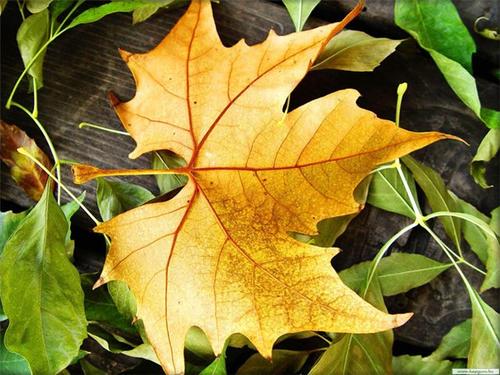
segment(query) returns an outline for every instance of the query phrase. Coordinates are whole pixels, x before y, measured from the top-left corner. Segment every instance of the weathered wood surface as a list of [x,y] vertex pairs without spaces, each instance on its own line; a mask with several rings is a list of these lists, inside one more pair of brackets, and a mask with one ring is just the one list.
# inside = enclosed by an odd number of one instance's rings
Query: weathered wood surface
[[[163,11],[144,23],[132,27],[130,15],[121,14],[110,16],[97,23],[80,27],[65,34],[48,49],[45,66],[45,86],[39,93],[40,120],[47,128],[61,157],[108,168],[145,168],[149,166],[149,158],[131,160],[126,156],[134,148],[131,138],[77,128],[78,122],[87,121],[119,129],[120,124],[106,98],[107,92],[111,90],[124,100],[132,97],[135,89],[131,75],[117,53],[119,47],[135,52],[146,51],[158,43],[183,12],[184,8],[172,11]],[[498,189],[482,190],[473,181],[468,172],[468,165],[478,144],[487,130],[452,92],[428,55],[409,39],[373,73],[354,73],[334,71],[311,72],[292,96],[294,106],[339,89],[353,87],[361,91],[360,105],[376,112],[380,117],[392,119],[395,111],[395,89],[400,82],[409,82],[409,88],[403,105],[402,127],[415,130],[437,130],[456,135],[470,143],[470,148],[458,142],[441,142],[417,153],[418,158],[438,170],[454,192],[487,213],[498,204]],[[428,285],[389,300],[390,311],[414,311],[416,316],[407,324],[396,330],[397,340],[429,348],[435,346],[442,335],[458,322],[469,317],[471,313],[467,295],[456,273],[450,270]],[[230,45],[244,37],[248,43],[256,43],[264,39],[271,28],[282,34],[293,32],[293,26],[285,10],[280,4],[263,1],[223,1],[214,7],[215,18],[220,35],[225,44]],[[390,236],[407,223],[406,219],[368,207],[353,223],[338,244],[345,250],[333,262],[339,269],[362,260],[370,259]],[[15,32],[20,21],[14,5],[10,4],[2,17],[1,62],[1,97],[3,106],[15,80],[22,70],[20,57],[15,42]],[[370,0],[363,14],[350,26],[377,36],[408,37],[393,24],[393,3],[387,0]],[[499,51],[495,42],[476,37],[480,49],[474,64],[478,70],[481,99],[489,106],[496,107],[499,101],[499,86],[490,78],[488,70],[498,64]],[[88,240],[92,223],[81,212],[76,216],[77,260],[82,269],[99,269],[104,251],[99,241]],[[445,257],[423,232],[417,229],[399,241],[393,250],[420,253],[445,262]],[[461,0],[456,2],[469,29],[477,17],[484,15],[496,16],[496,0],[469,1]],[[325,1],[314,14],[309,26],[338,21],[355,1]],[[1,184],[1,196],[4,207],[10,202],[26,207],[33,203],[12,182],[3,166]],[[23,128],[46,150],[44,141],[35,127],[20,111],[2,109],[2,118]],[[75,194],[87,189],[86,203],[95,213],[95,185],[74,186],[66,169],[64,181]],[[129,178],[134,182],[156,191],[154,178]],[[27,105],[32,100],[21,89],[15,99]],[[494,180],[498,181],[498,161],[491,164]],[[484,297],[491,301],[499,296],[490,291]],[[479,285],[481,278],[469,272],[469,276]]]

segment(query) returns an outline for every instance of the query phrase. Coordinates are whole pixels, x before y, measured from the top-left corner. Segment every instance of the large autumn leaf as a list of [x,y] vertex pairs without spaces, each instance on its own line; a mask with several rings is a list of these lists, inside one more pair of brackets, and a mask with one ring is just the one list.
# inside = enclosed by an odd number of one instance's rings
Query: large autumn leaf
[[298,242],[289,236],[290,232],[315,233],[317,221],[330,217],[351,214],[362,209],[353,197],[353,190],[377,164],[386,162],[447,136],[437,133],[415,133],[403,130],[356,105],[359,94],[354,90],[342,90],[308,103],[285,115],[281,110],[286,98],[306,73],[327,42],[360,10],[360,5],[340,23],[279,37],[272,31],[265,42],[251,47],[242,41],[230,48],[224,47],[217,34],[209,0],[195,0],[174,28],[156,48],[144,54],[121,53],[136,79],[137,93],[131,101],[115,105],[117,114],[137,144],[133,158],[154,150],[171,150],[189,161],[186,167],[173,170],[101,170],[88,166],[76,166],[75,181],[82,183],[95,177],[124,174],[172,173],[188,175],[188,183],[177,196],[166,202],[148,204],[124,213],[97,227],[97,231],[111,236],[112,244],[98,285],[117,279],[126,281],[137,298],[138,317],[143,319],[148,337],[167,373],[181,373],[183,369],[183,345],[187,329],[197,325],[206,332],[217,354],[221,351],[225,338],[235,332],[245,334],[265,357],[270,357],[274,341],[284,333],[308,330],[361,333],[383,331],[403,324],[412,314],[389,315],[376,309],[361,299],[341,282],[329,263],[338,250],[317,247]]

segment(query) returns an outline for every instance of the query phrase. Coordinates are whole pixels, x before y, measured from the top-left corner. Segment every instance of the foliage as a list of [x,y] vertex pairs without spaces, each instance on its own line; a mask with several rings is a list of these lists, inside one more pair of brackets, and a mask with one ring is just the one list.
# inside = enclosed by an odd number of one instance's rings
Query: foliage
[[498,132],[492,130],[500,127],[500,113],[495,110],[482,107],[480,101],[475,79],[472,74],[472,55],[476,50],[475,43],[461,19],[451,0],[443,0],[438,3],[427,0],[422,1],[416,0],[395,0],[395,23],[413,36],[422,48],[428,51],[450,86],[456,94],[488,127],[492,129],[478,150],[471,167],[471,172],[476,182],[483,187],[487,186],[485,178],[485,163],[492,159],[498,150]]

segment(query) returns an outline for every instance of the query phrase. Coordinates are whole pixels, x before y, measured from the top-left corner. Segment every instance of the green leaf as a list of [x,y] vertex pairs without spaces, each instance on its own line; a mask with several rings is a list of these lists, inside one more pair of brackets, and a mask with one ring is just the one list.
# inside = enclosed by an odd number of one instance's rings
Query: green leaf
[[81,360],[80,363],[84,375],[105,375],[108,374],[104,371],[96,367],[89,362],[85,360]]
[[92,23],[98,21],[104,17],[111,14],[121,12],[129,12],[139,8],[151,6],[153,4],[158,3],[153,0],[124,0],[122,1],[114,1],[95,7],[85,10],[72,20],[72,22],[65,29],[69,29],[79,25],[84,24]]
[[[49,39],[49,13],[47,8],[45,10],[27,17],[22,23],[17,32],[17,36],[16,37],[19,50],[25,67],[28,65],[41,48]],[[43,64],[46,51],[44,51],[31,66],[28,72],[32,79],[36,81],[37,90],[43,86]],[[30,91],[33,91],[33,83],[30,79]]]
[[[120,354],[126,355],[131,357],[147,359],[158,364],[160,363],[156,356],[152,346],[148,343],[143,343],[132,348],[123,349],[115,348],[107,339],[103,338],[98,335],[94,333],[89,332],[89,336],[105,349],[110,352]],[[119,338],[116,335],[115,338]]]
[[[184,167],[186,163],[184,159],[170,152],[162,151],[157,152],[153,153],[152,162],[152,169],[172,169]],[[157,182],[161,194],[165,194],[185,185],[188,179],[186,175],[176,175],[166,174],[164,175],[155,175]]]
[[15,231],[27,215],[28,214],[28,210],[18,213],[14,213],[11,211],[4,212],[0,212],[0,256],[2,253],[5,245],[10,237]]
[[137,306],[135,298],[133,294],[128,286],[124,281],[115,280],[108,283],[107,286],[108,291],[116,307],[119,312],[128,322],[132,322],[136,317],[137,310]]
[[[411,289],[421,286],[429,282],[452,265],[436,261],[419,254],[398,253],[394,253],[389,256],[382,258],[377,269],[377,273],[383,296],[390,296],[404,293]],[[371,261],[367,261],[360,263],[340,272],[339,275],[344,283],[350,288],[356,291],[360,290],[367,276]]]
[[188,331],[185,341],[185,350],[189,351],[190,353],[196,355],[200,359],[209,362],[214,361],[215,355],[212,349],[210,342],[207,337],[203,330],[193,325]]
[[[497,239],[487,234],[477,225],[465,220],[462,223],[462,229],[464,237],[474,252],[485,266],[487,273],[480,290],[482,292],[492,288],[500,288],[500,245]],[[451,192],[449,193],[457,202],[461,212],[471,215],[482,222],[484,230],[489,228],[490,218],[480,212],[472,205],[460,199]]]
[[[339,341],[331,345],[316,363],[309,373],[309,375],[339,374],[346,375],[373,374],[392,374],[392,356],[393,334],[392,330],[388,330],[383,332],[371,334],[347,334]],[[378,278],[374,278],[367,291],[365,300],[381,310],[387,312],[384,302]]]
[[372,71],[381,64],[384,59],[394,52],[396,48],[403,40],[394,40],[386,38],[375,38],[361,31],[349,30],[345,29],[333,38],[327,45],[315,62],[313,69],[334,69],[350,71],[365,72]]
[[227,373],[226,368],[225,353],[223,353],[217,357],[211,364],[200,372],[200,375],[226,375]]
[[0,332],[0,374],[11,375],[27,375],[31,374],[31,370],[28,363],[21,355],[14,353],[8,351],[4,344],[4,337],[3,332]]
[[470,72],[472,72],[472,54],[477,50],[474,41],[462,21],[452,1],[448,0],[440,0],[439,4],[430,0],[397,0],[395,4],[395,21],[397,25],[405,30],[415,38],[423,48],[435,50],[441,54],[459,63]]
[[51,3],[54,0],[26,0],[26,6],[28,10],[32,13],[38,13],[48,8]]
[[61,206],[61,208],[64,214],[68,221],[69,222],[74,214],[80,209],[80,205],[84,200],[86,195],[85,191],[81,193],[79,197],[77,197],[77,201],[73,200]]
[[140,186],[133,184],[122,182],[107,180],[103,178],[97,178],[97,202],[100,213],[103,220],[106,221],[119,214],[128,210],[136,207],[154,198],[154,195],[146,189]]
[[256,374],[265,375],[280,375],[299,374],[301,369],[304,365],[310,353],[309,351],[295,351],[289,350],[277,349],[272,351],[272,362],[257,353],[251,356],[240,368],[237,372],[237,375],[252,375]]
[[186,2],[186,0],[162,0],[154,2],[155,4],[139,8],[133,11],[133,25],[144,21],[150,17],[154,14],[161,8],[169,8],[170,6],[182,4]]
[[132,22],[134,25],[138,23],[142,22],[146,20],[156,13],[162,6],[160,5],[152,5],[143,7],[134,10],[132,16],[133,21]]
[[81,275],[81,281],[85,296],[85,309],[87,320],[91,322],[98,322],[106,324],[131,334],[137,334],[137,329],[132,324],[132,320],[127,318],[119,312],[113,300],[105,288],[98,288],[95,290],[91,289],[95,281],[90,275]]
[[67,8],[73,4],[76,0],[55,0],[57,1],[53,1],[50,5],[50,12],[51,22],[53,23]]
[[467,358],[470,347],[471,331],[472,323],[471,319],[467,319],[452,328],[443,338],[437,349],[428,357],[431,360],[442,360],[446,358]]
[[73,259],[74,247],[74,242],[71,238],[71,219],[73,215],[77,212],[80,207],[79,202],[81,203],[84,201],[86,193],[82,192],[80,196],[77,198],[78,202],[73,200],[69,202],[62,206],[61,205],[61,210],[62,210],[68,222],[68,229],[66,241],[67,246],[66,246],[68,258]]
[[319,4],[321,0],[282,0],[294,24],[296,31],[302,31],[304,25],[307,20],[315,7]]
[[[411,202],[407,194],[402,181],[396,168],[390,168],[374,173],[371,184],[367,201],[371,205],[386,211],[392,212],[398,214],[414,219],[415,215],[412,208]],[[413,177],[406,167],[402,166],[403,172],[411,190],[413,197],[417,197],[415,182]]]
[[500,315],[482,300],[475,290],[469,289],[472,306],[472,324],[470,349],[467,364],[469,368],[496,368],[500,367]]
[[494,233],[498,236],[500,236],[500,206],[496,208],[491,212],[491,214],[490,227]]
[[[419,162],[411,156],[406,156],[401,159],[404,163],[411,171],[417,183],[423,191],[433,212],[443,211],[454,212],[459,211],[458,204],[450,195],[446,187],[444,182],[439,174],[431,168],[426,166]],[[459,218],[445,217],[439,217],[448,236],[454,243],[458,250],[460,249],[461,235],[461,222]]]
[[[41,199],[22,222],[5,245],[0,261],[0,294],[5,312],[9,319],[9,324],[5,337],[5,345],[9,351],[19,353],[27,359],[33,372],[37,374],[56,374],[67,366],[79,352],[79,348],[86,335],[86,324],[83,296],[78,272],[66,256],[66,246],[68,227],[68,221],[52,196],[50,184],[47,185]],[[22,293],[18,292],[22,285]]]
[[395,7],[395,23],[410,34],[419,44],[423,48],[429,52],[451,88],[464,103],[490,128],[500,128],[500,116],[497,111],[481,108],[475,80],[472,74],[472,55],[476,50],[475,44],[451,0],[442,0],[438,2],[429,0],[396,0]]
[[432,360],[418,356],[402,355],[404,356],[395,356],[392,361],[394,374],[401,375],[426,375],[430,374],[435,375],[447,375],[451,374],[453,366],[453,362],[446,360]]
[[0,15],[4,13],[3,12],[8,2],[8,0],[0,0]]
[[471,162],[470,168],[470,172],[476,183],[482,187],[485,188],[493,187],[486,180],[486,164],[493,159],[498,152],[500,145],[500,129],[491,129],[483,139],[481,142],[475,155]]

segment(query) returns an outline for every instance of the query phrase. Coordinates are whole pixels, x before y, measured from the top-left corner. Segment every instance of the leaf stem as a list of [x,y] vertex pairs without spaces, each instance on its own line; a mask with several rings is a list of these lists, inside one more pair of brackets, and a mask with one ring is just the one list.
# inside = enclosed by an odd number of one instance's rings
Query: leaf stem
[[58,186],[58,191],[57,198],[58,204],[60,204],[61,192],[61,176],[60,161],[51,139],[44,127],[36,117],[34,117],[32,113],[26,108],[20,104],[12,100],[12,105],[20,109],[26,113],[32,120],[36,124],[43,135],[48,145],[55,163],[56,169],[57,179],[56,179]]
[[368,272],[365,285],[363,289],[360,294],[361,297],[365,298],[367,292],[375,274],[377,268],[382,258],[392,245],[396,241],[404,234],[418,225],[417,221],[403,228],[389,239],[382,247],[372,261]]
[[101,223],[90,211],[75,195],[52,174],[50,170],[49,170],[39,161],[25,149],[21,147],[17,149],[18,152],[26,156],[32,160],[38,166],[51,178],[58,183],[58,186],[61,186],[66,193],[79,205],[82,209],[94,222],[97,226]]
[[56,37],[66,31],[68,29],[63,29],[64,24],[66,23],[71,16],[84,2],[84,0],[78,0],[74,7],[71,9],[63,20],[58,27],[55,32]]
[[45,51],[48,46],[58,35],[57,32],[55,35],[48,39],[36,53],[30,61],[25,67],[23,71],[19,77],[18,78],[12,90],[6,103],[6,108],[9,109],[13,103],[13,98],[18,87],[20,83],[29,70],[36,61],[39,56]]
[[484,232],[488,235],[497,240],[496,234],[492,231],[490,227],[485,224],[484,222],[469,214],[456,212],[438,211],[440,212],[435,212],[428,215],[424,217],[425,221],[438,217],[448,216],[449,217],[456,217],[462,219],[471,223],[475,225]]
[[16,0],[18,7],[19,10],[22,18],[24,22],[25,18],[24,11],[24,8],[23,10],[25,3],[25,1],[23,0],[23,1],[22,5],[19,0]]
[[117,130],[106,127],[99,125],[87,122],[82,122],[77,126],[81,129],[86,128],[92,128],[107,132],[126,136],[130,136],[129,132],[121,131]]
[[38,116],[38,102],[37,89],[38,91],[37,85],[37,81],[35,77],[32,78],[33,82],[33,109],[32,114],[33,118],[37,118]]

